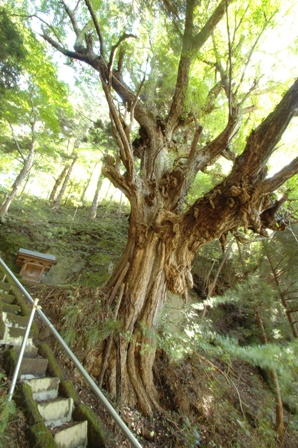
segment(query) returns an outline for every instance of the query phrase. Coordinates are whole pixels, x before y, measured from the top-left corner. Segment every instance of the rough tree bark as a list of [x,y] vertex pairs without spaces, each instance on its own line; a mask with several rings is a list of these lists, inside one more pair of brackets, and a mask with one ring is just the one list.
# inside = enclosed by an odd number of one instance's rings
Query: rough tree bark
[[[298,171],[298,157],[271,178],[266,177],[266,164],[298,107],[298,79],[291,87],[274,110],[249,136],[241,154],[233,157],[233,167],[229,175],[219,184],[184,210],[182,206],[189,188],[197,173],[213,163],[228,146],[238,127],[244,100],[237,100],[237,87],[233,90],[231,70],[226,73],[217,63],[216,68],[221,76],[221,81],[216,83],[210,91],[209,99],[223,90],[227,98],[227,119],[225,128],[212,140],[205,145],[200,142],[202,127],[191,113],[185,114],[185,101],[192,62],[202,47],[212,34],[232,1],[221,0],[199,32],[195,23],[196,0],[186,0],[184,30],[181,35],[181,54],[177,72],[177,79],[168,115],[162,119],[139,98],[142,83],[137,92],[133,92],[122,77],[123,52],[119,50],[123,41],[134,37],[130,34],[123,34],[108,53],[108,43],[104,41],[101,26],[90,1],[83,0],[93,25],[93,34],[82,34],[75,13],[63,3],[76,39],[73,51],[56,40],[50,29],[43,31],[43,38],[56,49],[66,56],[86,63],[98,72],[110,111],[114,135],[119,149],[118,157],[105,156],[103,174],[126,195],[131,205],[130,224],[127,245],[119,263],[105,287],[109,308],[119,310],[116,317],[122,321],[121,334],[116,343],[108,343],[109,356],[101,375],[112,391],[119,394],[119,379],[122,400],[131,405],[137,403],[142,410],[149,414],[155,409],[159,409],[158,394],[154,386],[153,367],[156,345],[155,332],[168,290],[186,297],[188,289],[192,287],[191,265],[194,255],[205,244],[241,227],[261,233],[266,225],[263,212],[269,208],[268,199],[270,194]],[[179,133],[188,137],[192,136],[185,158],[169,162],[168,153],[174,153],[177,146],[175,135]],[[113,89],[122,101],[129,118],[125,120],[114,103]],[[139,137],[131,141],[132,120],[137,120],[140,127]]]

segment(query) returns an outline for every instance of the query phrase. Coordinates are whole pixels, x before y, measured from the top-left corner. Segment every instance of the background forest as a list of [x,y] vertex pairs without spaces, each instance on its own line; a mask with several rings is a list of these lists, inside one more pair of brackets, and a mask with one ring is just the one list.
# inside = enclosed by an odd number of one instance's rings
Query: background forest
[[[0,1],[0,100],[0,256],[16,273],[15,258],[20,247],[56,255],[58,262],[39,285],[30,287],[32,294],[39,296],[45,311],[89,372],[103,388],[144,447],[253,447],[298,447],[298,277],[297,105],[295,81],[297,69],[297,5],[290,1],[281,4],[264,1],[234,2],[109,2],[79,2],[67,5],[64,1],[39,2],[17,2],[13,8]],[[132,314],[125,314],[124,300],[139,292],[127,287],[123,301],[111,302],[111,294],[122,275],[128,286],[130,281],[126,250],[138,261],[150,228],[162,243],[164,254],[168,253],[167,241],[173,240],[183,253],[183,224],[197,206],[211,218],[224,212],[216,203],[223,204],[225,180],[231,177],[254,136],[265,135],[260,130],[268,113],[291,95],[289,117],[283,128],[267,133],[277,135],[269,152],[256,161],[249,159],[248,165],[260,167],[252,173],[247,171],[248,184],[229,185],[229,216],[222,215],[225,231],[206,232],[196,251],[182,260],[175,251],[163,259],[165,275],[159,286],[159,272],[151,279],[156,281],[156,316],[137,318],[135,329],[125,327]],[[143,401],[137,385],[133,394],[119,394],[109,377],[113,377],[113,358],[118,342],[124,355],[134,340],[135,357],[153,361],[145,381],[149,384]],[[110,432],[106,446],[128,446],[94,400],[89,398]],[[90,64],[90,45],[102,54],[110,48],[109,72]],[[186,49],[189,29],[199,37],[205,24],[212,27],[205,46]],[[188,58],[192,70],[184,93],[175,87],[176,76],[187,77],[182,61]],[[140,282],[139,290],[144,302],[154,300],[151,282],[147,289]],[[66,20],[70,22],[76,34],[73,56],[63,45],[72,46]],[[73,380],[88,394],[61,354],[57,354]],[[101,22],[85,22],[86,12],[101,11]],[[92,25],[100,25],[98,48],[90,38]],[[147,155],[157,140],[165,142],[155,153],[152,165]],[[129,95],[123,92],[117,73],[121,72],[124,58],[126,62],[122,80],[129,89]],[[260,206],[259,197],[272,179],[274,185]],[[142,258],[154,261],[155,251],[148,246]],[[158,210],[150,227],[146,221],[153,207]],[[230,217],[239,198],[241,202],[240,212]],[[139,21],[143,24],[136,40],[134,28]],[[261,213],[274,207],[274,216],[266,216]],[[262,144],[256,139],[257,154],[263,153]],[[159,301],[164,289],[166,299],[163,307]],[[128,17],[127,29],[122,28],[123,17]],[[208,225],[208,218],[200,223],[201,229]],[[43,337],[56,348],[49,335]],[[183,182],[177,173],[187,173]],[[129,103],[131,92],[135,92],[133,101]],[[7,442],[9,426],[3,436]],[[184,98],[180,106],[177,97]]]

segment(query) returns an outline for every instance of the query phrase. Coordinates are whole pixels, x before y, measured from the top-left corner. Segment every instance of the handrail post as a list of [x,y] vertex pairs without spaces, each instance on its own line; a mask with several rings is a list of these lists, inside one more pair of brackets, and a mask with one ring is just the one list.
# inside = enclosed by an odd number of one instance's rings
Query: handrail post
[[25,334],[24,335],[21,347],[19,354],[17,363],[15,367],[10,387],[8,395],[8,401],[12,400],[13,395],[17,380],[21,365],[27,342],[31,328],[36,309],[37,310],[38,307],[38,303],[39,299],[37,297],[34,301],[33,306],[28,323]]

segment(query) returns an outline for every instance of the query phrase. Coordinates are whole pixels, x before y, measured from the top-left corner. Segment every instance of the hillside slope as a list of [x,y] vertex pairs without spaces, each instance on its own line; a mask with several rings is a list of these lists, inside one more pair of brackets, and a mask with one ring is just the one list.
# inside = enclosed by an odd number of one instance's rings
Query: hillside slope
[[[194,350],[184,335],[184,326],[191,313],[190,308],[178,301],[179,312],[177,317],[168,307],[161,320],[158,356],[155,367],[155,379],[164,413],[150,419],[139,414],[138,409],[128,409],[124,403],[118,406],[120,414],[134,433],[138,435],[143,446],[153,448],[186,448],[197,447],[247,448],[284,447],[293,448],[298,446],[298,425],[296,416],[286,413],[286,433],[283,442],[277,442],[274,427],[275,401],[273,393],[261,370],[242,360],[236,360],[215,349],[213,355],[206,341]],[[13,271],[18,272],[14,263],[19,247],[54,254],[58,261],[40,285],[32,285],[29,289],[33,297],[39,297],[43,309],[96,381],[100,370],[100,345],[112,331],[118,331],[117,326],[109,321],[104,306],[105,299],[98,287],[108,278],[111,268],[119,256],[125,244],[127,224],[127,215],[117,216],[117,207],[110,209],[101,206],[97,220],[89,221],[88,210],[65,207],[55,213],[43,202],[29,198],[14,203],[6,222],[0,225],[0,255]],[[115,428],[113,423],[66,358],[46,329],[41,328],[41,339],[51,345],[65,371],[75,384],[79,392],[105,422],[111,434],[109,446],[125,447],[130,445]],[[234,328],[232,321],[224,328],[227,333]],[[24,438],[24,424],[20,429]]]

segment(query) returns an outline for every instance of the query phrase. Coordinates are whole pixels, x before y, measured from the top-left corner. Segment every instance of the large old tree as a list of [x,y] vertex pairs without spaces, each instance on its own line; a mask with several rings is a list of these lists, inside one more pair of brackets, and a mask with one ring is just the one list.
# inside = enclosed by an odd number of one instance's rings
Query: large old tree
[[[184,297],[192,286],[191,266],[194,256],[203,245],[218,237],[224,240],[228,232],[235,233],[239,229],[263,234],[267,227],[276,227],[272,205],[272,193],[298,172],[298,156],[270,177],[266,166],[298,108],[298,79],[280,96],[278,89],[262,84],[262,75],[253,57],[263,33],[271,24],[278,11],[276,2],[219,0],[215,1],[184,0],[95,2],[91,0],[65,1],[53,2],[53,11],[41,10],[34,12],[42,21],[42,36],[55,49],[80,66],[97,72],[108,104],[114,134],[118,147],[117,157],[106,156],[103,172],[126,196],[131,206],[128,241],[122,257],[106,286],[109,296],[108,302],[122,323],[122,332],[116,343],[107,344],[109,356],[102,359],[106,383],[128,403],[138,403],[143,411],[149,413],[159,408],[158,395],[154,386],[153,369],[155,354],[154,330],[165,301],[167,289]],[[223,156],[229,159],[230,169],[221,172],[217,182],[195,199],[189,193],[193,183],[206,173]],[[272,103],[264,103],[264,93],[271,98]],[[271,110],[264,109],[274,102]]]

